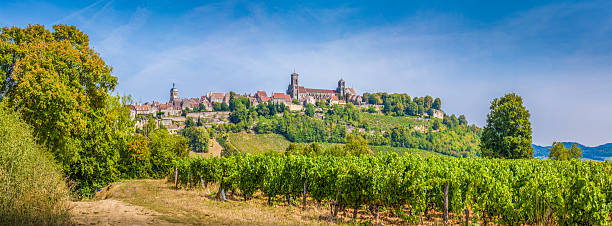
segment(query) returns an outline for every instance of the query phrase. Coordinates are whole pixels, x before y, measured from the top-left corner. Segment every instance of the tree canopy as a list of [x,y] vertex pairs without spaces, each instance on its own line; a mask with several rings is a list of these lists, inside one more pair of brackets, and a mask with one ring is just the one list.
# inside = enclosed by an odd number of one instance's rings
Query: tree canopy
[[491,103],[490,112],[487,116],[487,124],[483,129],[481,139],[481,148],[482,156],[486,157],[514,159],[521,158],[532,158],[534,152],[532,146],[532,131],[529,119],[530,115],[529,111],[523,106],[523,101],[521,97],[512,93],[499,98],[495,98]]
[[21,114],[24,121],[31,125],[39,143],[50,149],[71,181],[76,182],[76,187],[83,194],[91,194],[95,188],[99,188],[114,180],[118,174],[117,163],[120,149],[126,148],[125,144],[133,129],[133,123],[129,116],[129,109],[125,106],[127,101],[111,95],[117,84],[117,78],[111,75],[112,70],[90,46],[88,36],[73,26],[63,25],[53,25],[53,32],[41,25],[30,25],[26,28],[10,27],[3,27],[0,36],[0,97],[8,106]]
[[582,151],[576,144],[572,144],[571,148],[566,148],[563,143],[559,142],[553,142],[553,146],[549,149],[550,153],[549,154],[549,158],[555,160],[562,160],[579,159],[583,156]]

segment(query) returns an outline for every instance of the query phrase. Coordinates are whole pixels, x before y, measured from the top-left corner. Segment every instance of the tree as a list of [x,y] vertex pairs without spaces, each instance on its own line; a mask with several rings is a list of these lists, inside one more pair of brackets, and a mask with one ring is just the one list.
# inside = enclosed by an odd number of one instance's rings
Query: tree
[[82,194],[88,195],[118,178],[117,163],[119,159],[119,151],[126,148],[127,139],[133,134],[133,123],[129,116],[129,110],[125,105],[129,100],[111,96],[117,84],[117,78],[111,75],[112,70],[90,46],[88,36],[73,26],[63,25],[53,25],[53,33],[41,25],[30,25],[26,28],[4,27],[0,35],[0,98],[7,103],[9,107],[21,113],[24,121],[31,125],[39,143],[51,151],[70,180],[76,182],[76,189]]
[[484,128],[482,134],[480,148],[481,146],[482,155],[486,157],[514,159],[521,158],[532,158],[534,152],[532,146],[532,135],[531,125],[529,121],[530,113],[523,105],[523,101],[521,97],[513,93],[492,100],[490,108],[491,112],[487,116],[487,124]]
[[459,125],[467,125],[468,123],[467,119],[466,119],[465,115],[460,115],[458,119]]
[[419,108],[416,102],[410,102],[410,103],[406,109],[407,112],[405,112],[409,115],[414,116],[418,115],[418,110]]
[[172,167],[172,162],[177,159],[182,158],[187,156],[189,152],[187,139],[182,136],[178,135],[169,134],[167,130],[160,129],[153,131],[150,137],[149,147],[151,152],[152,176],[155,177],[162,177],[167,176]]
[[370,150],[368,144],[367,140],[360,136],[351,134],[346,135],[346,140],[344,148],[345,153],[351,154],[354,155],[361,155],[368,154]]
[[583,156],[582,153],[581,149],[575,144],[572,145],[570,149],[565,148],[564,144],[560,142],[553,142],[553,146],[549,149],[549,158],[555,160],[562,160],[579,159]]
[[242,103],[242,102],[237,101],[235,105],[235,109],[231,112],[229,119],[231,122],[237,124],[241,122],[248,122],[249,114],[248,110],[246,108]]
[[441,110],[441,102],[440,98],[436,98],[433,103],[432,105],[432,109],[433,108],[437,110]]
[[424,99],[424,108],[427,109],[431,108],[434,101],[432,97],[428,95],[428,97],[427,95]]
[[434,121],[432,127],[433,130],[439,130],[441,126],[440,120],[438,119],[434,119]]
[[193,120],[193,119],[188,117],[186,121],[185,122],[185,128],[188,128],[196,126],[196,124]]
[[209,132],[205,128],[201,127],[188,127],[190,128],[185,128],[182,132],[183,136],[188,139],[187,140],[187,144],[190,149],[191,150],[195,152],[204,152],[204,153],[208,152],[209,140],[210,140],[209,136]]
[[311,104],[306,104],[305,108],[304,113],[309,116],[312,117],[314,116],[314,106]]

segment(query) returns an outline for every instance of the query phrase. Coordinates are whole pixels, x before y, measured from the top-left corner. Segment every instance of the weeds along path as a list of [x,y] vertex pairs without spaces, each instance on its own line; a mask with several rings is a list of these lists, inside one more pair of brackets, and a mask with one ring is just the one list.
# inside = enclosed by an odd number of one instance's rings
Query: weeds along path
[[[258,196],[246,202],[235,196],[228,196],[228,201],[224,202],[214,199],[214,193],[219,190],[216,184],[194,190],[175,189],[174,184],[164,180],[143,179],[141,180],[130,180],[113,183],[98,193],[92,201],[73,202],[71,212],[72,219],[77,225],[175,225],[179,224],[186,225],[308,225],[335,224],[325,219],[328,214],[327,209],[308,208],[305,212],[300,207],[275,206],[268,206],[266,198]],[[279,202],[279,205],[284,205],[284,202]]]
[[160,214],[156,212],[140,206],[136,206],[125,203],[121,201],[108,199],[108,200],[87,201],[77,202],[72,202],[70,212],[72,221],[76,224],[81,225],[176,225],[169,222],[157,218]]

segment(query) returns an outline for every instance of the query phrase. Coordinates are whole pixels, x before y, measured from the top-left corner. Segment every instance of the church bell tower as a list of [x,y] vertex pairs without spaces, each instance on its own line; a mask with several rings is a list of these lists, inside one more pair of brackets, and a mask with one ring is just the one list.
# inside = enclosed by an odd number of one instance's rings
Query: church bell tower
[[294,72],[294,73],[291,74],[291,82],[286,93],[290,95],[292,99],[299,99],[299,87],[298,80],[299,74],[298,74]]
[[169,101],[174,104],[175,102],[176,104],[179,100],[178,91],[179,90],[175,88],[175,84],[173,82],[173,86],[170,91],[170,99]]

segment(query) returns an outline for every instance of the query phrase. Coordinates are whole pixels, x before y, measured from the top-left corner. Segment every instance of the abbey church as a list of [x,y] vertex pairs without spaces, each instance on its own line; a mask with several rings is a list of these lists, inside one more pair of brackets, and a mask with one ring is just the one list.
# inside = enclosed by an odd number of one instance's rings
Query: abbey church
[[337,101],[346,103],[346,101],[358,103],[361,102],[361,97],[357,95],[353,88],[346,88],[344,79],[339,79],[336,90],[328,89],[324,89],[304,88],[303,86],[299,86],[299,74],[295,73],[291,73],[291,81],[289,85],[287,90],[287,94],[290,95],[291,99],[296,99],[300,102],[309,102],[323,100]]

